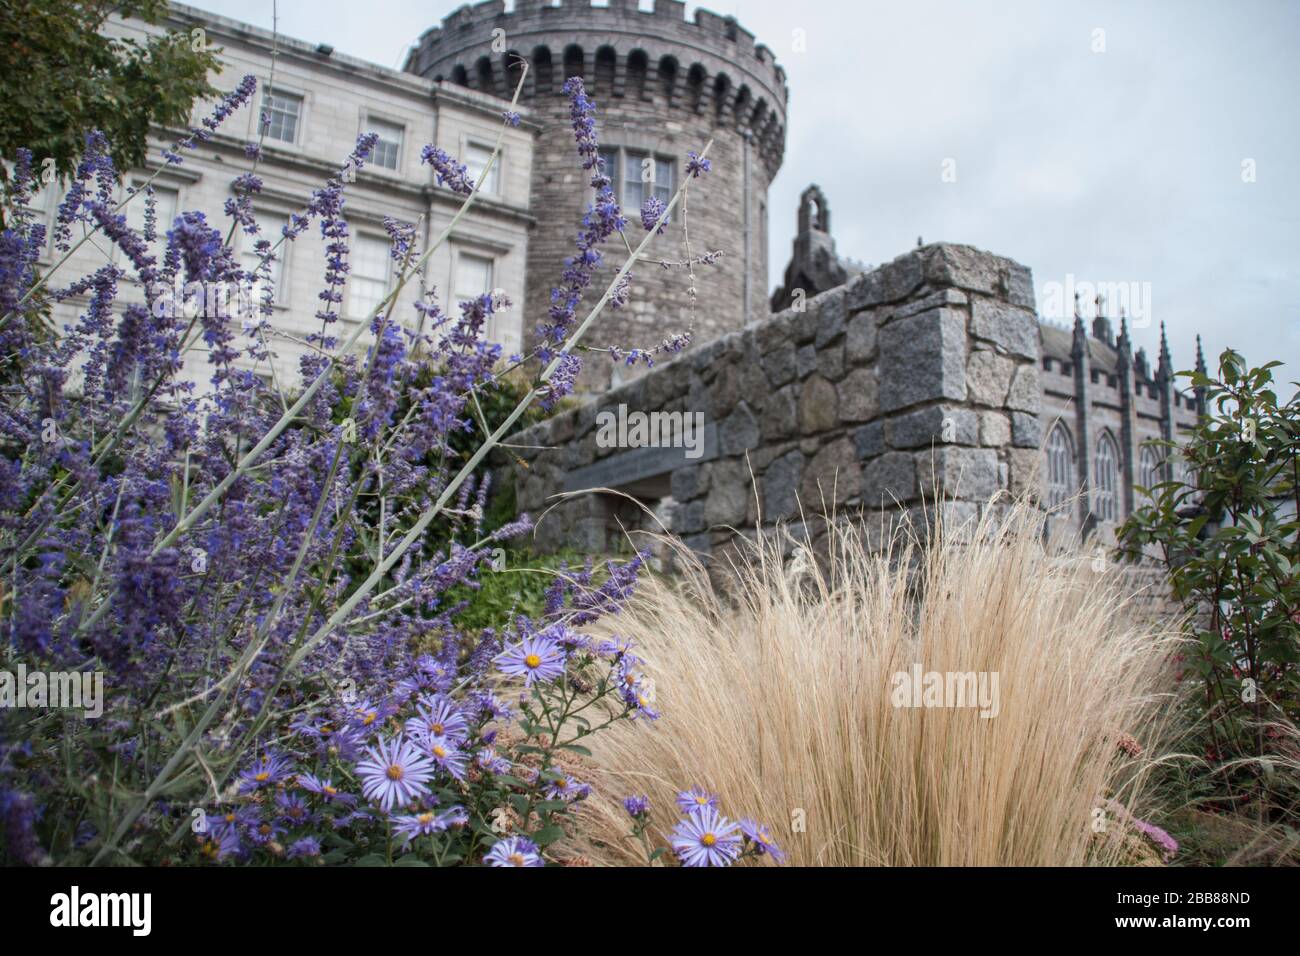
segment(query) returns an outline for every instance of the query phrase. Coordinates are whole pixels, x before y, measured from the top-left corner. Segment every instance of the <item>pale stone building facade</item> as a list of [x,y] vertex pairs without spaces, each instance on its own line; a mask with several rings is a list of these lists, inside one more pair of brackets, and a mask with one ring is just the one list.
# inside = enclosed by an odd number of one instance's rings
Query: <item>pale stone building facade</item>
[[[357,60],[343,54],[179,4],[173,4],[164,28],[185,32],[217,49],[225,69],[211,80],[222,91],[234,88],[246,73],[258,78],[258,93],[179,166],[168,166],[161,155],[184,131],[155,130],[145,169],[130,170],[123,186],[139,185],[161,168],[153,183],[161,228],[179,211],[199,210],[224,233],[230,222],[222,211],[236,177],[253,169],[244,144],[259,139],[258,110],[270,113],[256,174],[265,182],[253,205],[264,235],[276,236],[291,212],[302,211],[313,191],[338,172],[360,133],[374,131],[382,137],[371,162],[347,185],[345,213],[351,234],[350,275],[343,305],[342,336],[389,291],[395,277],[383,222],[386,215],[417,225],[419,246],[446,227],[462,201],[448,189],[434,186],[432,168],[421,162],[421,147],[431,143],[481,169],[502,127],[502,104],[491,96]],[[445,311],[455,302],[496,289],[516,304],[498,315],[489,335],[509,352],[520,349],[530,226],[530,185],[535,125],[525,108],[518,128],[508,128],[500,159],[468,215],[429,261],[423,280],[434,287]],[[315,316],[326,270],[325,242],[316,225],[282,249],[271,348],[276,356],[276,373],[284,382],[294,382],[305,336],[321,327]],[[59,273],[67,278],[89,274],[114,253],[101,242],[86,243]],[[407,324],[419,321],[412,304],[421,293],[422,281],[414,280],[404,288],[395,316]],[[60,197],[49,187],[37,199],[38,209],[51,220]],[[71,321],[86,303],[75,298],[57,307],[56,322]],[[122,36],[150,28],[137,21],[113,21],[111,29]],[[206,380],[202,354],[194,354],[186,370],[197,382]],[[136,199],[128,207],[129,222],[142,224],[144,200]],[[211,109],[202,102],[193,109],[195,123]],[[248,268],[257,261],[248,249]]]

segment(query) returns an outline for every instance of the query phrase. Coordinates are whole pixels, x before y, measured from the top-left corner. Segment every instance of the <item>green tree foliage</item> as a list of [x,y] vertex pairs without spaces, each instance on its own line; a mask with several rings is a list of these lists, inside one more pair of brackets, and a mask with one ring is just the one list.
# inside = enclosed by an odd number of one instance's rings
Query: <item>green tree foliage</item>
[[1130,556],[1154,549],[1163,556],[1176,597],[1191,611],[1196,647],[1186,656],[1186,675],[1201,685],[1197,698],[1208,734],[1207,755],[1222,762],[1242,757],[1265,758],[1271,751],[1271,723],[1300,719],[1300,542],[1297,506],[1300,501],[1300,392],[1282,404],[1274,390],[1272,370],[1279,362],[1250,369],[1242,357],[1229,349],[1220,356],[1218,377],[1182,372],[1204,396],[1207,412],[1181,452],[1188,466],[1183,480],[1164,481],[1150,491],[1152,504],[1136,510],[1119,535]]
[[220,65],[200,34],[171,33],[142,40],[107,37],[100,32],[111,12],[156,25],[167,15],[167,0],[124,0],[118,3],[89,0],[0,0],[0,73],[4,78],[5,95],[0,98],[0,157],[11,161],[20,147],[31,149],[37,168],[50,157],[60,178],[73,171],[83,148],[85,131],[99,128],[113,145],[115,166],[120,170],[143,164],[151,124],[167,126],[187,125],[194,99],[216,93],[206,77]]

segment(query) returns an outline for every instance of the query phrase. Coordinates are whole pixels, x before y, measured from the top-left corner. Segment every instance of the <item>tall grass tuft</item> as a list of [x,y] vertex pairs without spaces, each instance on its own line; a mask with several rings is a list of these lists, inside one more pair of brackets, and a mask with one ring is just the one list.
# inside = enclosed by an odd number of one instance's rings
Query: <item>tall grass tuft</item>
[[[660,844],[675,821],[674,792],[697,783],[717,793],[730,813],[766,821],[794,865],[1073,865],[1120,862],[1134,843],[1116,809],[1142,815],[1150,758],[1134,756],[1137,746],[1160,739],[1176,635],[1139,622],[1115,564],[1100,570],[1089,556],[1050,553],[1043,547],[1041,512],[1019,504],[1001,521],[938,524],[925,548],[912,536],[897,536],[885,554],[867,550],[868,527],[849,524],[832,529],[823,560],[782,561],[780,536],[769,536],[729,563],[728,588],[713,587],[704,568],[683,550],[684,577],[648,582],[617,621],[618,633],[634,642],[656,684],[662,718],[652,730],[617,727],[591,744],[600,779],[585,814],[582,852],[595,863],[644,863],[618,799],[622,794],[648,792],[654,813],[650,834]],[[978,708],[895,707],[891,701],[895,675],[915,665],[924,671],[997,673],[999,696],[996,717],[981,717]]]

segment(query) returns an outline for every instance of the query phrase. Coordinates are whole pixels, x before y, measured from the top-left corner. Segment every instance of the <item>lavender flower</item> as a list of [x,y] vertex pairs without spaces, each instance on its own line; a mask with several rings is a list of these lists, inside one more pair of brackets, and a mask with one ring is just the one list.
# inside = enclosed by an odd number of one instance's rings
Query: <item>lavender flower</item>
[[422,150],[422,162],[430,165],[434,168],[437,184],[446,186],[454,192],[468,196],[474,189],[475,183],[467,176],[467,165],[456,162],[442,149],[427,145]]
[[687,174],[692,178],[698,178],[702,175],[711,172],[712,164],[709,159],[702,159],[693,151],[688,152]]
[[[666,205],[662,200],[655,196],[649,196],[644,201],[640,210],[641,220],[644,230],[648,232],[655,230],[659,219],[664,213]],[[658,232],[663,234],[666,224],[666,223],[658,225]]]

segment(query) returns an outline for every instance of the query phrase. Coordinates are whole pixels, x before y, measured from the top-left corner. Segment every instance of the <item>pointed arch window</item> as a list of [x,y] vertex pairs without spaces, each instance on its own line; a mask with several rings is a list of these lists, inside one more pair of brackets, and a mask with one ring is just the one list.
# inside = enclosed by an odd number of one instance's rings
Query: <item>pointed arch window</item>
[[1138,483],[1150,493],[1152,488],[1163,481],[1162,464],[1160,457],[1156,450],[1149,445],[1143,445],[1140,452],[1139,461],[1139,474]]
[[1047,504],[1053,510],[1063,507],[1074,494],[1076,466],[1073,443],[1068,431],[1063,424],[1058,422],[1051,431],[1046,447]]
[[1118,468],[1119,458],[1118,447],[1109,432],[1103,432],[1098,439],[1094,467],[1094,505],[1096,514],[1101,520],[1113,522],[1119,520]]

